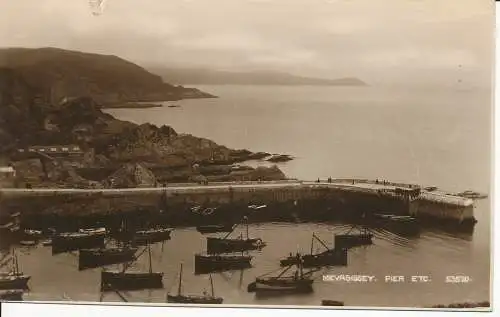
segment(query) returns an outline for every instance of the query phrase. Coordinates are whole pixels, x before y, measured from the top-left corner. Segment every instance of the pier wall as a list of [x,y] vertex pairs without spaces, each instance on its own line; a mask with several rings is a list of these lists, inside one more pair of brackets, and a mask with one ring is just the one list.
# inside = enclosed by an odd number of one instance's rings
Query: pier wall
[[[214,183],[209,185],[189,184],[169,184],[165,187],[149,188],[104,189],[0,189],[0,212],[16,210],[31,215],[55,214],[59,216],[104,215],[135,213],[142,213],[146,214],[162,212],[166,219],[174,223],[200,223],[209,218],[218,221],[230,219],[240,219],[244,215],[251,215],[254,221],[325,221],[339,219],[359,219],[363,213],[380,213],[415,216],[460,222],[474,219],[472,200],[439,192],[432,193],[423,191],[417,196],[402,194],[402,189],[421,189],[417,185],[399,184],[395,183],[355,179],[343,179],[324,182],[301,182],[297,180],[265,182]],[[196,207],[203,211],[209,208],[218,210],[209,216],[192,211]],[[251,210],[250,205],[265,206],[265,208]]]

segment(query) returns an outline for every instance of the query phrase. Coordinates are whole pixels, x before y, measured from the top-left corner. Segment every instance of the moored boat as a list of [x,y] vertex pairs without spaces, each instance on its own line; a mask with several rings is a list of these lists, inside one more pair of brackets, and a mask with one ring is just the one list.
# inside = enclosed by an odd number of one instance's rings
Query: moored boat
[[386,214],[379,214],[375,213],[369,216],[369,220],[373,226],[378,227],[397,234],[405,236],[412,236],[420,234],[420,226],[419,222],[416,218],[409,216],[405,216]]
[[285,268],[281,273],[276,276],[266,277],[262,276],[256,278],[256,280],[248,285],[248,291],[257,293],[255,295],[270,295],[272,294],[277,295],[309,293],[313,291],[313,287],[312,287],[314,280],[311,276],[312,272],[304,273],[303,271],[302,258],[300,254],[297,254],[296,264],[293,264],[298,268],[292,276],[284,276],[284,274],[293,266],[291,265]]
[[104,247],[105,233],[99,232],[100,233],[80,232],[68,232],[66,233],[61,233],[57,234],[51,239],[52,243],[52,252],[53,254],[72,251],[84,248],[89,248]]
[[7,290],[0,290],[0,300],[9,301],[22,301],[23,299],[24,290],[20,289],[11,289]]
[[105,265],[116,264],[131,261],[135,258],[135,254],[138,249],[130,247],[115,247],[111,248],[83,249],[79,249],[79,269],[81,270],[89,268],[93,268]]
[[148,289],[163,288],[163,272],[148,272],[136,271],[138,272],[130,271],[126,272],[118,270],[119,271],[101,271],[101,290],[105,291],[110,290],[118,289],[119,290],[133,290]]
[[151,258],[151,249],[149,243],[146,249],[147,249],[149,257],[149,271],[146,272],[142,271],[126,271],[127,267],[125,264],[122,270],[114,271],[107,271],[103,270],[101,273],[101,291],[116,290],[129,290],[152,289],[163,288],[163,272],[153,272]]
[[247,217],[244,217],[245,222],[246,226],[246,238],[244,239],[242,234],[237,238],[229,238],[230,235],[234,230],[237,226],[234,226],[232,231],[228,233],[222,238],[212,237],[207,237],[207,253],[220,253],[241,252],[251,250],[259,250],[266,246],[266,243],[262,239],[258,238],[249,238],[249,231]]
[[172,228],[150,228],[152,229],[140,230],[135,232],[133,238],[134,243],[140,245],[157,242],[163,241],[171,239],[171,234],[173,230]]
[[226,232],[231,232],[233,229],[234,225],[232,224],[223,224],[219,225],[212,225],[198,226],[196,227],[197,231],[203,234],[209,233]]
[[42,237],[43,236],[43,232],[41,230],[25,229],[24,232],[24,236],[33,239],[38,239]]
[[362,229],[358,230],[358,232],[353,232],[354,226],[344,234],[336,234],[334,238],[334,244],[335,248],[347,248],[347,249],[360,246],[373,244],[372,237],[373,239],[373,234],[369,232],[367,228],[363,225]]
[[167,294],[167,301],[170,303],[198,304],[222,304],[224,298],[220,297],[216,297],[214,291],[212,276],[209,276],[211,287],[211,294],[206,293],[208,292],[203,292],[203,295],[188,295],[182,294],[182,275],[183,269],[182,262],[180,266],[179,281],[177,295]]
[[229,270],[249,268],[252,266],[251,261],[253,257],[249,255],[227,254],[209,254],[205,255],[199,254],[195,254],[195,274],[202,274],[212,272],[217,272]]
[[0,290],[24,289],[28,289],[28,283],[32,276],[23,273],[19,269],[18,259],[14,249],[13,248],[10,258],[7,256],[2,259],[2,264],[8,263],[9,259],[11,262],[11,272],[4,272],[0,273]]
[[332,300],[322,300],[321,305],[322,306],[344,306],[344,302],[340,301]]
[[[308,268],[314,267],[333,266],[346,266],[348,258],[347,253],[347,248],[330,248],[318,237],[313,232],[311,243],[311,253],[300,256],[300,259],[302,262],[303,267]],[[282,266],[297,265],[299,260],[298,253],[294,256],[291,252],[288,257],[280,260],[280,265]],[[316,240],[320,242],[320,243],[326,250],[322,252],[313,254],[314,241]]]

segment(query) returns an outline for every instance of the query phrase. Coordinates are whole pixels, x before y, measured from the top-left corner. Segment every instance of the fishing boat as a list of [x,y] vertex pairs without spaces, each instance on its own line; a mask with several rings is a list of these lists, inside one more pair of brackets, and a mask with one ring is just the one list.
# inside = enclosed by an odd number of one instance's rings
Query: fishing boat
[[33,239],[38,239],[42,237],[43,236],[43,232],[41,230],[25,229],[24,232],[24,236]]
[[397,234],[411,236],[420,234],[420,225],[417,219],[413,217],[409,216],[405,216],[386,214],[382,214],[374,213],[369,217],[371,222],[373,226],[378,227]]
[[207,237],[207,253],[220,253],[241,252],[251,250],[259,250],[266,246],[266,243],[259,238],[250,238],[249,233],[248,222],[246,216],[244,218],[246,225],[246,238],[245,240],[241,234],[237,239],[228,238],[237,226],[234,226],[233,230],[225,235],[223,238],[211,237]]
[[197,231],[203,234],[209,233],[226,232],[231,232],[233,229],[234,225],[232,224],[223,224],[219,225],[212,225],[198,226],[196,227]]
[[12,289],[8,290],[0,290],[0,300],[7,301],[22,301],[23,299],[24,290],[18,289]]
[[174,230],[171,228],[151,228],[151,229],[136,231],[134,234],[133,240],[137,245],[141,245],[168,240],[171,238],[171,232]]
[[19,266],[17,256],[14,249],[13,249],[9,259],[9,254],[3,257],[1,262],[2,266],[7,265],[10,259],[11,263],[11,272],[4,272],[0,273],[0,290],[24,289],[28,289],[28,281],[30,280],[31,276],[25,274],[19,270]]
[[117,247],[107,248],[85,249],[79,249],[79,268],[80,270],[97,267],[105,265],[116,264],[124,262],[128,262],[134,260],[138,248],[127,246],[121,246]]
[[[305,273],[303,271],[303,262],[301,254],[297,254],[295,264],[288,266],[276,276],[267,277],[261,276],[256,278],[256,280],[248,285],[248,292],[256,292],[256,295],[276,294],[276,295],[308,293],[313,292],[313,287],[312,287],[314,280],[311,276],[312,271]],[[297,268],[294,274],[290,276],[285,276],[285,274],[292,266],[296,266]]]
[[322,306],[344,306],[344,302],[340,301],[332,300],[322,300],[321,305]]
[[253,265],[251,265],[252,256],[248,255],[240,254],[242,255],[234,254],[195,254],[195,274],[202,274],[212,272],[217,272],[229,270],[249,268]]
[[149,271],[146,272],[142,271],[126,271],[129,265],[123,265],[122,270],[112,271],[107,271],[103,270],[101,273],[101,291],[112,290],[129,290],[150,289],[163,288],[163,272],[153,272],[151,258],[151,249],[149,243],[145,250],[148,250],[149,258]]
[[35,246],[37,245],[37,241],[29,240],[23,240],[19,242],[20,245],[25,246]]
[[65,252],[86,248],[104,247],[104,239],[106,235],[105,231],[103,232],[71,232],[61,233],[57,234],[52,237],[52,252],[53,254]]
[[204,292],[203,295],[186,295],[182,294],[182,277],[183,267],[181,262],[180,268],[179,281],[177,295],[167,294],[167,302],[172,303],[195,304],[222,304],[224,298],[215,296],[213,282],[211,274],[209,276],[211,287],[211,294]]
[[0,218],[0,234],[5,235],[5,234],[10,235],[19,233],[20,229],[20,213],[18,212],[14,212],[16,213],[12,213],[5,215],[1,215]]
[[334,247],[340,249],[345,248],[349,249],[354,247],[373,244],[372,237],[373,239],[373,233],[372,235],[364,225],[361,230],[357,233],[351,231],[356,227],[354,226],[345,233],[343,234],[336,234],[334,238]]
[[[311,243],[311,254],[306,254],[300,257],[302,264],[305,268],[317,267],[330,266],[346,266],[348,257],[346,248],[330,248],[313,232]],[[280,261],[280,265],[283,266],[295,265],[299,259],[298,254],[294,255],[290,252],[289,256],[281,260]],[[319,253],[313,254],[314,242],[316,239],[326,250]]]
[[99,234],[106,235],[107,233],[107,232],[106,228],[100,227],[102,228],[95,228],[79,229],[78,233],[96,234],[101,235]]

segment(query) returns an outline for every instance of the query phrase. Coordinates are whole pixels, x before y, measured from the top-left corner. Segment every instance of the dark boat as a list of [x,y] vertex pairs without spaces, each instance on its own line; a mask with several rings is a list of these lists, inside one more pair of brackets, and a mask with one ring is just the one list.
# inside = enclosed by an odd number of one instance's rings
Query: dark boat
[[344,302],[340,301],[330,300],[322,300],[321,305],[322,306],[344,306]]
[[475,199],[484,199],[488,197],[488,195],[473,191],[469,190],[468,190],[455,194],[458,196],[466,198]]
[[23,299],[24,290],[20,289],[12,289],[8,290],[0,290],[0,300],[7,301],[22,301]]
[[202,274],[212,272],[217,272],[229,270],[249,268],[252,266],[251,261],[253,257],[249,255],[223,254],[209,254],[205,255],[199,254],[195,254],[195,274]]
[[138,271],[134,272],[126,271],[127,267],[125,264],[122,270],[114,271],[101,271],[101,291],[116,290],[131,290],[150,289],[163,288],[163,272],[153,272],[152,269],[150,244],[148,244],[147,248],[149,256],[149,271],[147,272]]
[[420,234],[420,225],[417,219],[413,217],[409,216],[404,216],[385,214],[372,214],[369,220],[373,226],[384,229],[391,232],[401,235],[406,236],[412,236]]
[[257,293],[255,295],[266,295],[277,294],[275,295],[293,294],[310,293],[313,291],[313,287],[312,287],[314,280],[311,276],[312,272],[304,273],[303,270],[303,263],[301,255],[297,254],[297,259],[294,265],[298,268],[292,276],[283,276],[293,265],[291,265],[284,269],[281,273],[276,276],[268,277],[259,277],[253,282],[248,285],[248,291]]
[[57,234],[52,237],[52,253],[55,254],[59,253],[72,251],[85,248],[93,248],[104,247],[104,239],[106,235],[106,231],[95,231],[90,232],[73,232],[61,233]]
[[213,281],[211,275],[209,276],[211,287],[211,294],[204,292],[203,295],[186,295],[182,294],[182,263],[180,267],[179,281],[177,295],[173,295],[167,294],[167,302],[172,303],[195,304],[222,304],[224,298],[220,297],[216,297],[214,293]]
[[128,262],[135,259],[135,253],[139,249],[127,246],[122,247],[103,248],[93,249],[81,249],[79,252],[79,268],[80,270],[97,267],[105,265],[116,264],[124,262]]
[[[346,266],[348,257],[346,248],[335,248],[331,249],[318,237],[313,233],[311,244],[311,254],[306,254],[300,257],[303,267],[308,268],[314,267],[333,266]],[[296,265],[299,259],[298,254],[294,256],[291,252],[290,255],[284,259],[280,260],[280,265],[283,266]],[[322,246],[326,248],[326,251],[319,253],[313,254],[313,248],[314,240],[319,241]]]
[[214,225],[198,226],[196,227],[197,231],[203,234],[209,233],[226,232],[231,232],[233,229],[234,225],[232,224],[224,224],[220,225]]
[[9,235],[18,234],[20,231],[20,213],[18,212],[14,212],[16,213],[11,213],[7,215],[1,215],[0,218],[0,233],[3,237],[5,235]]
[[20,245],[25,246],[35,246],[37,245],[37,241],[29,240],[23,240],[19,242]]
[[336,234],[334,238],[334,247],[340,249],[345,248],[347,249],[360,246],[373,244],[372,237],[373,239],[373,234],[370,233],[364,225],[358,234],[352,232],[353,227],[348,231],[344,234]]
[[4,272],[0,273],[0,290],[24,289],[28,289],[28,282],[31,278],[31,276],[25,274],[19,270],[18,260],[14,248],[12,252],[11,258],[8,258],[9,254],[2,259],[2,266],[7,264],[10,259],[11,261],[11,272]]
[[[259,238],[249,238],[248,222],[246,221],[246,239],[243,239],[242,235],[236,239],[228,238],[237,226],[234,226],[233,231],[229,232],[222,238],[211,237],[207,237],[207,253],[220,253],[241,252],[251,250],[259,250],[266,246],[266,243]],[[248,220],[245,216],[243,220]]]
[[137,231],[134,234],[133,241],[138,245],[142,245],[157,242],[163,241],[171,239],[171,232],[174,230],[171,228],[154,228],[150,229]]

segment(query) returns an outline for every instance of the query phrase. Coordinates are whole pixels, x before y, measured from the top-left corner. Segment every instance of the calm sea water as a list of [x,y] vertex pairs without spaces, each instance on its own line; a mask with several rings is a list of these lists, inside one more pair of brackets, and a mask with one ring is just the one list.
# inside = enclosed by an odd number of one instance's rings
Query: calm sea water
[[[366,177],[434,185],[453,191],[470,189],[488,193],[490,188],[490,91],[360,88],[298,87],[204,86],[198,88],[221,97],[217,99],[179,101],[180,108],[116,109],[107,111],[118,118],[139,123],[168,124],[180,132],[205,137],[230,147],[294,155],[296,160],[279,165],[288,176],[303,179],[334,177]],[[331,245],[334,232],[345,231],[345,227],[321,224],[263,224],[250,226],[250,233],[262,238],[270,244],[260,252],[256,251],[252,270],[213,274],[216,293],[228,304],[319,305],[322,299],[340,300],[351,306],[398,306],[415,307],[443,303],[489,300],[490,274],[490,203],[489,199],[478,201],[474,212],[479,222],[472,235],[453,235],[438,231],[424,231],[420,238],[408,240],[386,232],[378,233],[372,246],[350,250],[348,266],[319,271],[314,293],[306,296],[291,296],[256,299],[245,287],[257,276],[278,268],[279,258],[298,249],[308,251],[313,230]],[[77,254],[51,255],[50,246],[20,249],[20,261],[23,271],[32,275],[31,292],[24,298],[35,300],[71,300],[99,301],[99,269],[77,272]],[[185,293],[200,293],[209,287],[207,275],[192,275],[194,262],[193,254],[204,249],[205,238],[193,229],[176,229],[171,240],[153,245],[153,269],[165,272],[165,290],[129,292],[124,294],[130,302],[164,302],[166,292],[176,288],[179,263],[185,262],[184,289]],[[375,276],[379,281],[371,283],[322,282],[321,274],[359,274]],[[385,275],[429,275],[430,283],[385,283]],[[469,283],[455,284],[445,283],[445,276],[458,274],[468,275],[472,279]],[[110,293],[103,297],[102,301],[120,301],[116,294]],[[147,267],[147,257],[143,257],[138,264]]]

